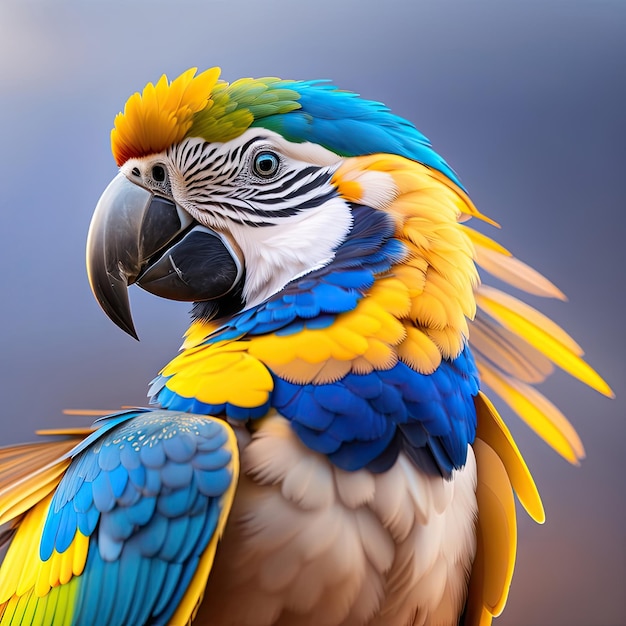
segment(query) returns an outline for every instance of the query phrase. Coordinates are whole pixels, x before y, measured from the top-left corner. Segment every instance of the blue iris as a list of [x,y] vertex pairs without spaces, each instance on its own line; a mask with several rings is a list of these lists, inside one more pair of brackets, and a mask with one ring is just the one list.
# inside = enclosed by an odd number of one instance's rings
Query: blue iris
[[253,165],[254,174],[262,178],[270,178],[277,172],[279,165],[279,157],[273,152],[265,150],[255,154]]

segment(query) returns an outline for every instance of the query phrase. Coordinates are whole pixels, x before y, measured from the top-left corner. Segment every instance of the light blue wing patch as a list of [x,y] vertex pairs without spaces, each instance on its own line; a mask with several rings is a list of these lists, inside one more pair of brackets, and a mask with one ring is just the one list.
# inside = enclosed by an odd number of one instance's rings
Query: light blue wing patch
[[233,434],[225,422],[208,417],[163,410],[138,410],[106,418],[87,445],[82,444],[73,451],[74,458],[53,498],[40,543],[40,557],[45,560],[56,550],[61,553],[70,545],[78,529],[90,538],[88,559],[82,576],[73,623],[97,626],[150,623],[167,624],[182,598],[196,570],[200,558],[214,534],[221,518],[226,514],[224,498],[236,477],[238,461]]

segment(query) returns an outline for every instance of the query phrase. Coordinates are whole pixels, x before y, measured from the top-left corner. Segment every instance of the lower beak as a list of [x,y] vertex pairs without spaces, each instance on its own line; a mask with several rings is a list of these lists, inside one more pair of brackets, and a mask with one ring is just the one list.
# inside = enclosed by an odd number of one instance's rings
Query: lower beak
[[225,235],[200,225],[186,212],[170,200],[156,195],[132,182],[121,173],[116,176],[103,193],[96,207],[91,223],[87,240],[87,270],[92,292],[108,317],[131,336],[137,339],[130,308],[127,287],[135,282],[151,293],[174,300],[193,301],[213,300],[228,294],[242,279],[243,265],[233,245]]

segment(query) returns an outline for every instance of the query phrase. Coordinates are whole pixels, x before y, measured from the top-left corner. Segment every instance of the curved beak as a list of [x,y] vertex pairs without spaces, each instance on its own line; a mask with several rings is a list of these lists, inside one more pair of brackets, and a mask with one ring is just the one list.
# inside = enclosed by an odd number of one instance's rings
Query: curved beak
[[242,278],[243,264],[231,242],[222,234],[199,225],[189,214],[170,200],[158,196],[130,181],[124,174],[120,173],[112,181],[101,196],[93,215],[87,240],[87,269],[90,285],[96,299],[109,318],[127,333],[137,339],[129,303],[127,287],[135,282],[147,291],[166,298],[185,301],[199,301],[219,298],[229,293]]

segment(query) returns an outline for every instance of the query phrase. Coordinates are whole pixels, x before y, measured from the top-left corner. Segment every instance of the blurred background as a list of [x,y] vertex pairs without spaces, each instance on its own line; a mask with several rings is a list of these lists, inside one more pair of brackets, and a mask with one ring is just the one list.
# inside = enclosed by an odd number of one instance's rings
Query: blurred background
[[521,514],[518,564],[507,609],[497,626],[616,626],[626,624],[626,504],[624,484],[626,344],[624,327],[626,240],[626,3],[622,0],[517,2],[447,0],[436,3],[401,0],[320,0],[314,2],[231,0],[160,2],[4,0],[0,3],[0,387],[3,445],[31,439],[33,429],[75,422],[60,414],[63,408],[115,409],[123,404],[144,405],[147,383],[176,352],[187,323],[187,305],[163,301],[133,288],[131,298],[140,344],[125,335],[104,316],[90,294],[84,267],[84,244],[92,209],[116,170],[109,148],[109,129],[128,96],[165,72],[172,78],[189,67],[222,66],[224,79],[271,75],[297,79],[328,78],[341,87],[381,101],[417,125],[459,174],[479,209],[503,225],[497,240],[552,279],[569,296],[569,303],[529,300],[561,323],[585,348],[589,361],[617,392],[617,400],[608,400],[558,372],[542,389],[570,418],[583,438],[588,456],[579,469],[568,465],[512,416],[505,415],[538,482],[547,512],[547,523],[541,528]]

